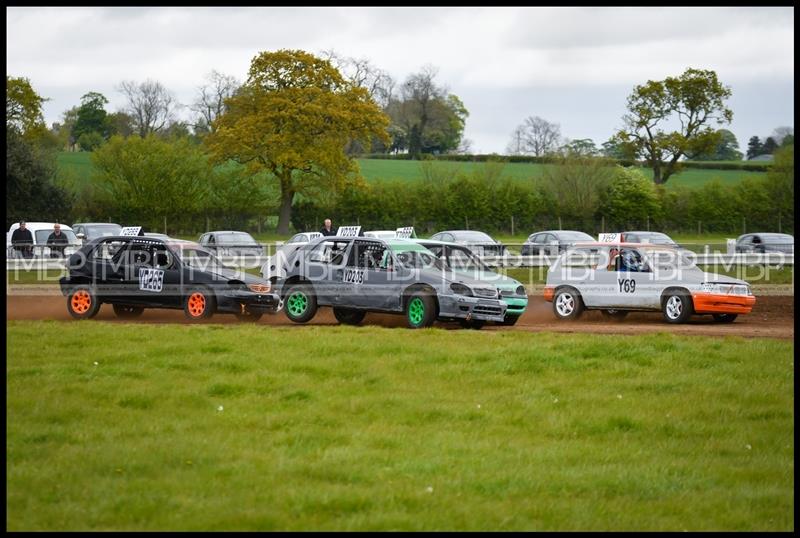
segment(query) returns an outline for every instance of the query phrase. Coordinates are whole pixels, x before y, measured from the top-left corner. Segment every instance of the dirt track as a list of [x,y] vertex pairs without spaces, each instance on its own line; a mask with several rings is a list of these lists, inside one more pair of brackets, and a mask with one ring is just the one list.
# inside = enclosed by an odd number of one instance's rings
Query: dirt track
[[[632,313],[623,322],[608,322],[597,312],[586,312],[578,322],[560,322],[556,320],[552,311],[552,304],[544,301],[541,296],[531,296],[527,311],[514,327],[487,325],[484,330],[548,331],[589,333],[636,334],[655,332],[717,336],[728,336],[794,338],[794,296],[757,296],[757,302],[751,314],[741,316],[732,324],[719,324],[714,322],[710,316],[694,316],[688,324],[676,325],[664,323],[661,313]],[[15,295],[7,295],[7,320],[72,320],[67,311],[65,297],[58,295]],[[181,310],[147,309],[140,318],[133,321],[124,321],[117,319],[110,305],[103,305],[95,319],[123,323],[188,323]],[[362,324],[389,327],[405,327],[404,320],[401,316],[377,314],[368,314]],[[276,315],[264,315],[258,325],[274,325],[295,326],[282,312]],[[316,325],[337,324],[330,308],[321,308],[319,313],[309,324]],[[241,323],[234,316],[219,314],[204,323]],[[436,323],[443,328],[460,328],[456,323]]]

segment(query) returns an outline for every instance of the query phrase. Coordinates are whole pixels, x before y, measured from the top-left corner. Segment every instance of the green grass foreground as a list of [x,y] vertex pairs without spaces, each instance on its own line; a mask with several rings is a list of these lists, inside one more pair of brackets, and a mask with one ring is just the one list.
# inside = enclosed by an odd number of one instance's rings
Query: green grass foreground
[[7,325],[7,530],[277,529],[282,530],[562,530],[585,529],[654,530],[794,530],[793,342],[764,339],[681,337],[676,335],[618,336],[337,327],[191,326],[9,321]]

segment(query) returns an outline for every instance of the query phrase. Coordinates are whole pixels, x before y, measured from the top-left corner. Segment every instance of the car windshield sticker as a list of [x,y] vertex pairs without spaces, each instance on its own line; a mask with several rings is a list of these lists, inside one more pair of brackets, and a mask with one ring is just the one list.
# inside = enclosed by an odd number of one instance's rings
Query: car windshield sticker
[[337,236],[346,237],[356,237],[360,234],[361,226],[343,226],[338,228],[337,232]]
[[403,239],[408,239],[412,237],[413,231],[413,226],[411,227],[397,228],[396,233],[396,238]]
[[142,227],[140,226],[138,227],[123,227],[121,232],[120,235],[123,236],[138,236],[140,232]]
[[598,237],[598,242],[607,243],[616,243],[621,242],[621,233],[601,233]]
[[162,292],[163,284],[164,271],[158,269],[140,268],[139,277],[139,289],[143,291]]
[[363,283],[364,271],[356,269],[346,269],[344,272],[343,282],[352,284],[359,285]]

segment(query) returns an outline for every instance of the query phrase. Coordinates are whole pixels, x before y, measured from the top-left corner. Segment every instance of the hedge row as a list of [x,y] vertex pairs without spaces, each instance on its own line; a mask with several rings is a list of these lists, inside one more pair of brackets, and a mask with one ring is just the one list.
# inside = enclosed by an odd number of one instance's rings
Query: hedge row
[[[504,156],[496,154],[477,154],[473,155],[455,154],[430,155],[426,154],[423,158],[443,161],[472,162],[502,161],[512,163],[547,164],[560,161],[561,157],[544,156],[540,157],[524,155],[518,155]],[[682,166],[686,168],[726,170],[743,170],[753,172],[766,172],[772,164],[768,162],[734,161],[725,162],[682,161]],[[363,159],[406,160],[413,160],[413,155],[407,154],[366,154],[359,157]],[[617,159],[616,163],[625,166],[645,166],[645,162],[627,159]]]

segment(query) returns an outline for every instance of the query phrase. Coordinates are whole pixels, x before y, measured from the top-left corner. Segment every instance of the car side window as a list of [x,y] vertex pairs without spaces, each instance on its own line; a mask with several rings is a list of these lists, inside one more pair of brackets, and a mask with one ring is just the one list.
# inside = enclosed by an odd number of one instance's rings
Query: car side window
[[362,269],[376,270],[385,268],[381,266],[385,263],[384,256],[386,248],[383,244],[375,242],[362,242],[358,241],[354,243],[347,265],[350,267],[356,267]]
[[447,234],[442,234],[442,240],[445,241],[451,242],[455,242],[455,238],[453,234],[445,233]]
[[126,243],[118,241],[104,241],[96,246],[96,248],[89,254],[89,259],[111,261],[116,255],[122,251]]
[[650,272],[640,252],[635,249],[621,249],[617,256],[613,260],[615,271],[640,272]]
[[345,251],[349,245],[349,241],[325,241],[315,245],[310,249],[307,255],[307,261],[315,263],[319,263],[337,265],[341,265]]

